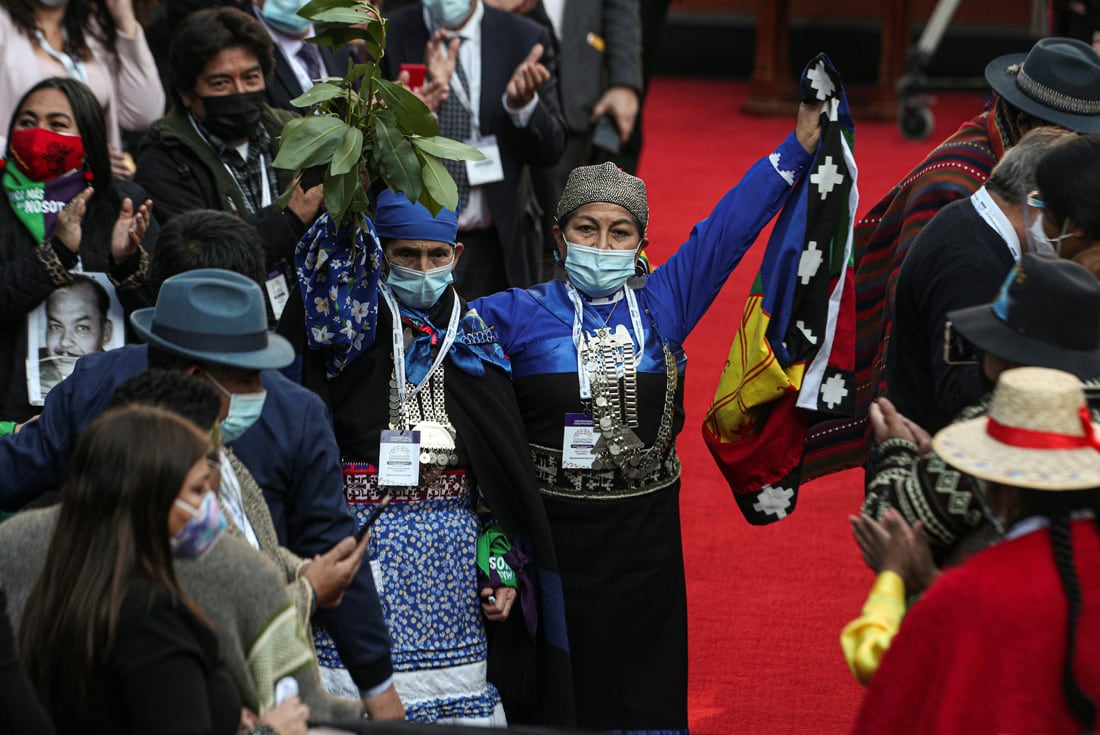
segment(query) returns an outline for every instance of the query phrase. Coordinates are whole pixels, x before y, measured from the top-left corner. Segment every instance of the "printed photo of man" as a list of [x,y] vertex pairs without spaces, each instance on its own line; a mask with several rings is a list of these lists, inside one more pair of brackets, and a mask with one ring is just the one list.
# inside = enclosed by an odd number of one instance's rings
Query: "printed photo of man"
[[105,287],[96,280],[85,275],[74,274],[72,283],[53,291],[46,300],[46,323],[44,349],[39,350],[39,381],[42,397],[55,385],[70,375],[78,358],[85,354],[104,351],[110,347],[114,329],[110,316],[111,299]]

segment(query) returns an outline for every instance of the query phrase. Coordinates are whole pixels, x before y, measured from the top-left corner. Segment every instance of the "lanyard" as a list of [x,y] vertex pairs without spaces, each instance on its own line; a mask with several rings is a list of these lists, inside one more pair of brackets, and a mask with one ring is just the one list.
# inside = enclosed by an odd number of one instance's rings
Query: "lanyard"
[[[577,370],[581,400],[587,400],[591,398],[591,390],[588,373],[581,356],[581,341],[583,337],[583,304],[580,294],[572,283],[566,282],[567,293],[574,307],[574,319],[572,329],[572,337],[577,357]],[[645,334],[642,328],[641,318],[635,294],[631,288],[625,286],[621,288],[625,294],[637,348],[636,354],[640,357],[644,349]]]
[[[263,208],[271,205],[271,198],[269,182],[266,169],[267,167],[265,156],[261,151],[259,157],[261,180],[261,201],[259,207]],[[230,166],[223,161],[223,165],[236,184],[243,195],[244,189],[240,181]]]
[[41,48],[50,56],[60,63],[65,69],[69,76],[87,85],[88,83],[88,78],[86,66],[82,61],[74,57],[56,50],[50,45],[43,34],[40,30],[35,30],[35,36]]
[[1004,242],[1015,262],[1019,262],[1021,257],[1019,249],[1019,238],[1004,214],[996,204],[984,186],[973,193],[970,198],[975,210],[990,227],[995,230]]
[[[378,287],[384,298],[391,314],[394,372],[399,401],[403,404],[405,400],[405,356],[403,332],[399,306],[386,282],[380,282]],[[434,362],[422,381],[412,389],[409,398],[416,396],[423,386],[428,385],[433,374],[440,367],[455,339],[459,320],[459,307],[458,298],[456,293],[446,334]]]
[[219,500],[224,510],[228,512],[239,529],[253,548],[259,549],[259,542],[254,530],[243,508],[243,496],[239,481],[226,453],[221,450],[220,455],[220,467],[221,487],[219,493]]
[[[269,181],[267,173],[267,165],[265,155],[262,151],[259,156],[261,179],[261,201],[259,207],[262,208],[270,206],[272,202]],[[229,165],[219,158],[224,167],[244,197],[244,189],[244,188],[236,175]],[[199,127],[193,115],[188,114],[188,117],[196,133],[212,148],[209,140]],[[247,197],[244,198],[247,206]],[[249,145],[253,145],[250,141]]]

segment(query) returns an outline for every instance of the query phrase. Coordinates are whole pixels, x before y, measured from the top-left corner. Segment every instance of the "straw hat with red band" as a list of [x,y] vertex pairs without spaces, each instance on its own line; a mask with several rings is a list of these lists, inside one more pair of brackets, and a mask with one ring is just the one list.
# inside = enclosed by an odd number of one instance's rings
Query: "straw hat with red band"
[[1076,490],[1100,487],[1100,426],[1092,422],[1080,381],[1070,373],[1044,368],[1024,367],[1003,372],[998,381],[987,416],[950,425],[939,432],[933,439],[933,448],[944,461],[967,474],[1002,484],[1046,491]]

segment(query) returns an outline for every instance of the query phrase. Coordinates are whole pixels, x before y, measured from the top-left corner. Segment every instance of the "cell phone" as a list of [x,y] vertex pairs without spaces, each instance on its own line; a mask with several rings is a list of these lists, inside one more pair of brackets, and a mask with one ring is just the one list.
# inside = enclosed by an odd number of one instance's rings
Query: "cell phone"
[[276,706],[289,699],[299,694],[299,688],[297,680],[291,676],[285,676],[277,682],[275,690],[275,702]]
[[592,141],[592,145],[609,153],[617,155],[620,151],[621,145],[621,140],[619,130],[614,120],[610,114],[605,114],[598,119],[593,130]]
[[944,360],[946,364],[957,365],[975,364],[980,361],[981,351],[975,345],[953,329],[951,322],[947,320],[945,324],[944,347]]
[[371,526],[388,506],[391,501],[391,496],[387,493],[376,506],[371,511],[363,526],[355,532],[355,539],[357,543],[361,541],[368,532]]
[[414,90],[420,88],[424,82],[426,74],[426,68],[424,64],[418,64],[406,63],[399,66],[399,73],[408,71],[409,75],[408,86],[410,90]]

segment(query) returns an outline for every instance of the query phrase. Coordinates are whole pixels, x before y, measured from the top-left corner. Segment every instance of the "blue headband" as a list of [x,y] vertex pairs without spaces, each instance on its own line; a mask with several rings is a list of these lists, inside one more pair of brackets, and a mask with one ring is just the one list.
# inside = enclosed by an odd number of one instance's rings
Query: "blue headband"
[[441,209],[437,217],[433,217],[422,204],[409,202],[405,195],[385,189],[376,198],[376,211],[374,222],[378,236],[382,239],[428,240],[452,244],[456,243],[458,215],[456,211]]

